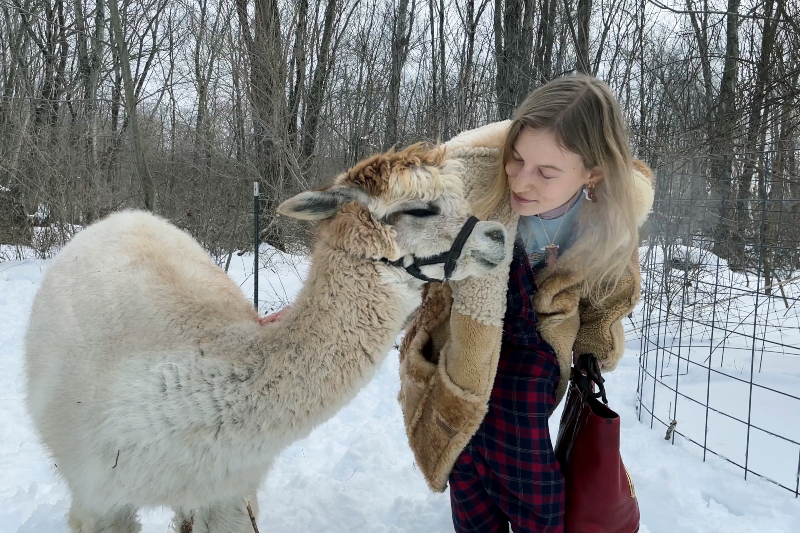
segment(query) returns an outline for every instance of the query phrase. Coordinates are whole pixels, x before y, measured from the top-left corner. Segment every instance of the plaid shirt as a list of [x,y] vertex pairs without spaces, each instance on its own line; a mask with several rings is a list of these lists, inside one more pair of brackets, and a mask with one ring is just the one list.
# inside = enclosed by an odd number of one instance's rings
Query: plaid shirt
[[556,389],[559,379],[559,366],[553,349],[538,336],[536,317],[530,300],[536,290],[533,272],[521,242],[516,242],[510,270],[502,347],[488,412],[477,432],[457,459],[449,479],[452,513],[456,532],[507,533],[509,521],[515,533],[530,532],[563,533],[565,501],[564,479],[554,453],[550,437],[548,418],[556,403]]

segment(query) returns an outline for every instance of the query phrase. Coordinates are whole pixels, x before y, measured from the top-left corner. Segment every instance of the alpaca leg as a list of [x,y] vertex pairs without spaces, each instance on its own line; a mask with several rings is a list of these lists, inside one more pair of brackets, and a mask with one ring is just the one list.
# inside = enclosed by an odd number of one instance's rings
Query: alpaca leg
[[[233,501],[221,502],[191,512],[181,509],[177,510],[173,522],[174,533],[253,533],[253,527],[246,506],[246,501],[237,499]],[[252,495],[250,502],[254,517],[258,517],[258,507],[256,497]]]
[[172,530],[175,533],[193,533],[194,517],[192,512],[181,509],[175,510],[175,513],[172,522]]
[[68,523],[71,533],[140,533],[141,527],[136,517],[136,509],[131,506],[127,506],[114,509],[102,514],[100,514],[84,509],[73,503],[70,509]]

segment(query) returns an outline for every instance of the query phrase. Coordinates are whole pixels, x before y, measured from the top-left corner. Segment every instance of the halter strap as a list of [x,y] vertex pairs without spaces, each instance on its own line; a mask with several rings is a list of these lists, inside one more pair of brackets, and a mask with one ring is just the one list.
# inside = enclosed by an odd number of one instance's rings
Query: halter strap
[[[410,265],[404,267],[403,262],[405,256],[391,262],[388,258],[381,258],[381,261],[391,266],[403,268],[412,276],[426,282],[442,282],[449,279],[454,272],[466,242],[471,234],[475,226],[479,221],[478,217],[472,216],[468,218],[448,251],[442,253],[432,257],[419,258],[412,255],[413,261]],[[444,264],[444,279],[438,279],[430,278],[422,273],[419,267],[428,265],[439,264]]]

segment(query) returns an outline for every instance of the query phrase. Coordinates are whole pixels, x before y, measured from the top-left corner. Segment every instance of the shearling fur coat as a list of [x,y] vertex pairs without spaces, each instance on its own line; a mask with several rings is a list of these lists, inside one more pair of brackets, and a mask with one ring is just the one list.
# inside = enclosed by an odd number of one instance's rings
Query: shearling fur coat
[[[422,303],[410,322],[400,349],[400,371],[401,387],[398,397],[402,407],[408,440],[416,461],[431,489],[440,492],[444,490],[455,460],[479,427],[486,413],[499,359],[510,262],[518,218],[506,200],[491,217],[505,224],[509,237],[506,243],[508,260],[486,277],[426,286]],[[573,353],[594,353],[606,371],[614,369],[624,350],[623,318],[635,307],[640,297],[640,276],[637,257],[633,257],[630,266],[614,293],[595,308],[580,297],[581,279],[571,272],[565,256],[537,277],[538,292],[534,298],[534,307],[540,322],[540,334],[556,351],[561,373],[557,394],[559,403],[566,391]],[[497,159],[510,122],[504,121],[462,133],[447,143],[448,157],[457,158],[464,166],[464,189],[468,200],[473,201],[485,193],[496,173]],[[637,160],[634,173],[637,190],[637,212],[641,226],[654,202],[650,170]]]

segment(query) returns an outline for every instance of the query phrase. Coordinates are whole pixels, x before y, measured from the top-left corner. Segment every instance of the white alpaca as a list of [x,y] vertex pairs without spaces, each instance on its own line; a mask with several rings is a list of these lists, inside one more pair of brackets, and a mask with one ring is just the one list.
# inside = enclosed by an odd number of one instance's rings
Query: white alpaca
[[[334,414],[364,386],[384,358],[411,311],[419,304],[421,283],[403,268],[380,260],[401,260],[406,267],[416,258],[447,252],[471,212],[462,194],[458,164],[437,152],[414,147],[402,152],[374,156],[341,175],[329,190],[303,193],[284,203],[278,211],[299,218],[320,220],[308,279],[289,314],[280,322],[260,327],[251,302],[190,236],[157,217],[137,211],[114,214],[79,233],[53,260],[35,299],[26,340],[28,408],[43,441],[72,493],[69,524],[74,533],[139,532],[136,512],[141,507],[168,506],[175,510],[174,528],[181,531],[239,533],[253,531],[244,505],[247,498],[255,505],[255,492],[279,452]],[[486,274],[508,258],[510,246],[501,223],[480,221],[466,241],[452,279]],[[426,276],[442,278],[443,265],[421,266]]]

